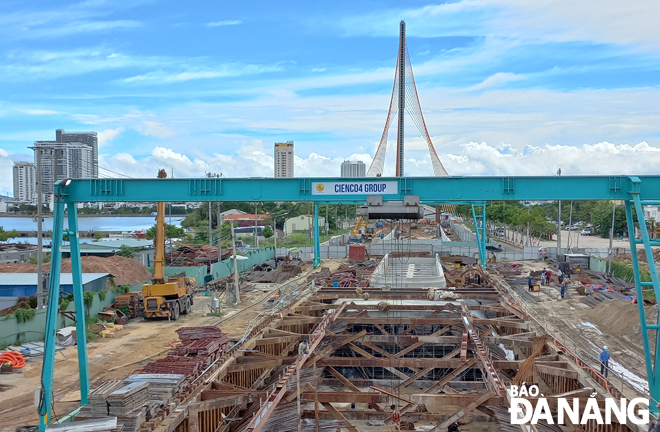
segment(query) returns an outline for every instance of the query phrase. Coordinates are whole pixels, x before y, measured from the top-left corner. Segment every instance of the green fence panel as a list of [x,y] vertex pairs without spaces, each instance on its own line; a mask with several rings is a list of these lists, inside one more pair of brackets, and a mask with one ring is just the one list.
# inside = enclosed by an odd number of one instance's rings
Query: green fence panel
[[594,256],[590,256],[589,263],[589,268],[594,271],[603,273],[607,272],[607,262],[604,260]]
[[[0,317],[0,345],[9,344],[16,344],[17,341],[26,342],[39,341],[44,339],[46,318],[46,309],[36,310],[35,317],[31,320],[20,324],[14,315],[9,315],[4,317]],[[113,303],[116,295],[114,292],[110,290],[106,292],[105,300],[101,301],[98,294],[94,295],[92,306],[89,309],[89,316],[94,317],[107,306]],[[62,315],[58,313],[57,329],[70,326],[75,326],[75,322],[66,318]],[[75,311],[75,306],[72,300],[66,310],[69,311]]]
[[[274,251],[273,247],[267,247],[259,250],[251,251],[246,254],[247,260],[239,260],[237,264],[240,272],[251,268],[255,265],[274,258]],[[221,262],[212,264],[211,266],[213,278],[226,277],[233,273],[233,259],[226,259]]]
[[196,284],[198,286],[204,286],[204,278],[207,274],[207,266],[199,266],[197,267],[165,267],[165,276],[181,273],[185,273],[187,277],[191,277],[195,278]]

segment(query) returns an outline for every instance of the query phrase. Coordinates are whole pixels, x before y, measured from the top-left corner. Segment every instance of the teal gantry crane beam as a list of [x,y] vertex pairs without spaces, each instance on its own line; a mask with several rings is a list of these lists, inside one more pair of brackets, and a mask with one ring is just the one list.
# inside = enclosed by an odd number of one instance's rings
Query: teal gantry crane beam
[[[636,253],[632,253],[636,287],[638,299],[642,297],[642,287],[651,287],[660,299],[660,284],[655,268],[651,247],[660,243],[649,239],[642,209],[642,205],[660,205],[660,176],[562,176],[558,177],[414,177],[340,178],[197,178],[157,179],[69,179],[56,182],[52,253],[44,354],[39,410],[40,418],[39,430],[45,431],[51,419],[50,414],[52,406],[56,328],[60,282],[61,244],[64,236],[70,237],[74,297],[78,335],[78,351],[81,397],[81,405],[88,404],[89,382],[85,332],[85,320],[80,253],[77,240],[78,232],[76,203],[84,202],[237,201],[305,201],[314,203],[314,266],[320,265],[320,253],[318,219],[318,204],[361,204],[371,195],[382,195],[384,201],[401,201],[407,195],[419,195],[422,204],[455,204],[466,202],[484,209],[478,213],[473,210],[480,252],[485,248],[486,226],[485,202],[495,200],[620,200],[625,203],[631,247],[635,252],[638,244],[642,244],[648,258],[652,281],[641,281]],[[659,359],[650,349],[649,331],[654,331],[656,353],[660,347],[660,328],[658,324],[646,324],[643,302],[638,302],[647,367],[652,409],[660,399]],[[636,221],[640,228],[642,239],[635,239],[634,229]],[[64,228],[64,217],[68,217],[68,229]]]

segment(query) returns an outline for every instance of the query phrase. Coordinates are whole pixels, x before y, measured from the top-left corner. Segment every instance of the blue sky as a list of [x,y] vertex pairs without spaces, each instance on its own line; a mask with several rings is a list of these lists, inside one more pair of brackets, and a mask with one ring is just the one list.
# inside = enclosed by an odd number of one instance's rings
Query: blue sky
[[[296,176],[338,175],[340,162],[347,157],[370,163],[381,135],[389,103],[397,51],[399,20],[406,19],[409,52],[427,125],[439,155],[451,175],[501,174],[522,175],[553,174],[560,165],[564,173],[595,174],[652,173],[660,161],[660,29],[657,25],[658,6],[653,2],[541,0],[533,2],[514,0],[311,2],[106,1],[94,0],[82,2],[0,1],[0,177],[8,179],[12,161],[32,159],[28,147],[34,140],[53,139],[55,129],[99,131],[101,142],[101,167],[133,176],[153,176],[160,167],[174,168],[175,176],[198,176],[210,171],[230,176],[272,176],[273,142],[295,140]],[[407,118],[407,175],[432,175],[430,160],[420,134]],[[0,194],[11,190],[11,183],[0,182]],[[393,172],[391,145],[386,174]]]

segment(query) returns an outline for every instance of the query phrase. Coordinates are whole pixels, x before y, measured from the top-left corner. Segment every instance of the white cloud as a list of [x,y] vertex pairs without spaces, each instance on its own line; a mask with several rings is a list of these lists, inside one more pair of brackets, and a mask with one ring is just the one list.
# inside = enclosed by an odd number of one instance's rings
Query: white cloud
[[167,83],[181,82],[199,79],[207,79],[234,76],[252,75],[270,72],[277,72],[284,69],[283,64],[267,65],[243,65],[235,63],[231,63],[212,68],[190,68],[184,71],[176,72],[161,70],[149,72],[144,74],[122,79],[121,82],[128,83],[152,83],[156,84]]
[[[382,10],[366,15],[347,18],[338,21],[346,35],[396,36],[400,18],[406,20],[408,35],[420,37],[462,36],[485,36],[529,41],[588,41],[641,47],[654,50],[660,49],[660,28],[657,24],[656,8],[658,3],[654,0],[640,0],[632,3],[625,0],[539,0],[531,2],[526,0],[462,0],[457,2],[413,8]],[[328,25],[324,21],[319,25]]]
[[59,114],[59,112],[51,110],[39,109],[19,109],[18,111],[28,115],[52,115]]
[[497,73],[487,78],[482,82],[476,85],[470,87],[465,90],[481,90],[487,88],[500,86],[509,82],[518,81],[526,79],[527,78],[523,75],[511,73]]
[[136,126],[136,130],[144,135],[150,136],[154,136],[163,138],[172,137],[175,135],[173,129],[161,123],[150,121],[142,121],[141,125]]
[[118,136],[125,130],[123,127],[120,127],[116,129],[107,129],[98,133],[98,142],[99,146],[103,146],[113,140]]
[[[551,145],[528,147],[521,151],[506,145],[492,145],[485,143],[468,142],[456,146],[452,152],[438,154],[451,176],[486,175],[511,176],[553,176],[560,167],[563,175],[635,175],[656,174],[655,168],[660,162],[660,148],[652,146],[645,142],[633,145],[604,142],[576,147]],[[134,177],[153,177],[159,168],[165,168],[169,172],[174,169],[175,177],[201,177],[207,172],[220,172],[226,177],[273,177],[273,161],[272,152],[265,150],[262,140],[242,141],[236,153],[229,155],[197,153],[193,155],[181,153],[165,147],[155,147],[149,156],[137,158],[124,153],[102,158],[101,164],[114,171]],[[297,177],[339,177],[341,163],[345,160],[361,160],[369,167],[372,159],[370,154],[355,153],[347,157],[331,157],[323,152],[315,152],[305,157],[295,156],[295,172]],[[414,176],[432,176],[433,172],[428,151],[409,151],[406,158],[406,174]],[[393,164],[387,162],[385,175],[393,175]],[[639,164],[639,160],[644,160],[645,164]]]
[[242,21],[240,20],[223,20],[225,21],[209,22],[205,24],[208,27],[214,27],[225,26],[238,25],[242,23]]
[[31,29],[22,36],[29,38],[58,37],[81,33],[99,32],[111,30],[140,27],[142,24],[136,21],[124,20],[117,20],[115,21],[78,21],[70,22],[65,26],[43,27],[39,29]]

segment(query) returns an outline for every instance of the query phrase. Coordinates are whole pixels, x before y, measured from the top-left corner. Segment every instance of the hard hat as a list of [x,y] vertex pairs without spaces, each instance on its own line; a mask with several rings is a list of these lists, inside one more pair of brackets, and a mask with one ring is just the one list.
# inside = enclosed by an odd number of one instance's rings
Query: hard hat
[[608,346],[604,346],[603,349],[604,351],[608,351]]

